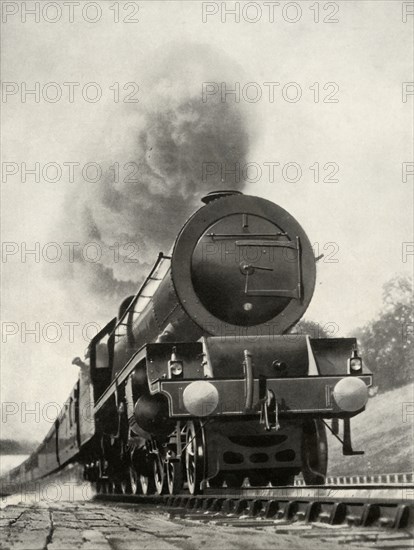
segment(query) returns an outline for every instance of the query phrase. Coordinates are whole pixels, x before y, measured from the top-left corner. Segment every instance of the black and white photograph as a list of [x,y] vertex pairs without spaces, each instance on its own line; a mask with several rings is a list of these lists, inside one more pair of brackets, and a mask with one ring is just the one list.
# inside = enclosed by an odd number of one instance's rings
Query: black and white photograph
[[350,550],[414,548],[414,316],[413,312],[414,220],[414,1],[395,0],[225,0],[0,0],[1,36],[1,187],[0,550]]

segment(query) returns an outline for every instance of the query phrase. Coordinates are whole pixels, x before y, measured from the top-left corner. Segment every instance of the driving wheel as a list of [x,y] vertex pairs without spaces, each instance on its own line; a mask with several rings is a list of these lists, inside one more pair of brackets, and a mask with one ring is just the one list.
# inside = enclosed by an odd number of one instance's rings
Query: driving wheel
[[167,475],[167,480],[168,490],[169,494],[173,495],[179,493],[183,487],[184,479],[182,464],[180,461],[167,461],[166,465]]
[[188,488],[189,492],[193,495],[199,493],[201,489],[200,485],[204,477],[204,459],[205,455],[203,430],[200,424],[191,421],[187,423],[186,433],[185,456],[185,463]]
[[166,492],[166,484],[165,465],[165,461],[158,452],[154,457],[153,464],[153,472],[154,476],[155,490],[156,494],[160,495]]

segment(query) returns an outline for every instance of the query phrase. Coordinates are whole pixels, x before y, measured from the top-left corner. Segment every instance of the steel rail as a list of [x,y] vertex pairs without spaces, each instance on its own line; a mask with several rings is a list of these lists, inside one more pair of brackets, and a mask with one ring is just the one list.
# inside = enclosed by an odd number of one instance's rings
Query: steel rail
[[[181,494],[177,496],[161,495],[146,496],[132,495],[98,494],[94,498],[101,501],[154,505],[173,515],[206,521],[235,519],[277,522],[283,521],[288,524],[300,522],[375,528],[414,531],[414,500],[402,496],[395,497],[395,488],[372,486],[363,487],[359,485],[343,487],[332,486],[306,487],[306,495],[303,489],[297,487],[228,489],[219,490],[215,489],[196,496]],[[414,495],[414,486],[407,484],[402,484],[398,487],[406,491],[408,495]],[[331,494],[332,488],[341,493],[335,496]],[[350,494],[357,488],[360,494]],[[384,493],[390,491],[389,497]]]

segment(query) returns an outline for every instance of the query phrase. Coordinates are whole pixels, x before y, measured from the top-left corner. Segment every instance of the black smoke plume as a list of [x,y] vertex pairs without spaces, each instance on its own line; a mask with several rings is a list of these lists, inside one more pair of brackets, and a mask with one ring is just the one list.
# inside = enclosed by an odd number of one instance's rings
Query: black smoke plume
[[[234,88],[234,83],[240,80],[240,71],[219,52],[209,47],[182,44],[171,48],[169,55],[156,55],[147,65],[158,68],[140,81],[140,102],[136,105],[125,105],[121,120],[117,117],[113,129],[110,122],[105,141],[113,146],[109,158],[104,159],[106,169],[102,180],[70,193],[65,210],[64,227],[82,244],[95,241],[102,249],[102,257],[96,262],[85,261],[78,250],[70,274],[76,287],[83,284],[87,291],[111,302],[122,300],[126,295],[135,293],[160,251],[168,252],[179,230],[189,215],[201,206],[200,198],[211,190],[243,187],[243,182],[222,182],[220,166],[234,167],[237,162],[242,166],[248,150],[251,127],[242,106],[231,97],[223,102],[220,93],[202,98],[203,83],[212,82],[219,84],[229,81],[228,88]],[[216,163],[217,173],[203,179],[203,163]],[[113,165],[118,160],[120,169],[118,181],[115,181]],[[130,162],[128,169],[124,171],[125,162]],[[119,258],[115,257],[118,244]]]

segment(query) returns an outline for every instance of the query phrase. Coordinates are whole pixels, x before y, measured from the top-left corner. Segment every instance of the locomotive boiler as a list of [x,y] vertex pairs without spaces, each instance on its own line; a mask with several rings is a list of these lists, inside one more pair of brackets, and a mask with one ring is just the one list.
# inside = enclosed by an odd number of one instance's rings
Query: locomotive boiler
[[[315,289],[316,264],[311,244],[298,222],[280,206],[261,198],[230,191],[216,191],[203,198],[204,205],[189,218],[180,231],[169,254],[161,253],[136,295],[124,299],[117,317],[111,320],[90,343],[85,358],[73,360],[82,369],[71,398],[73,419],[62,414],[47,439],[56,443],[50,456],[51,445],[43,443],[38,452],[47,456],[52,469],[62,468],[70,459],[84,463],[85,478],[95,483],[98,491],[119,491],[137,493],[179,493],[185,486],[191,494],[220,487],[236,488],[247,482],[252,486],[292,484],[296,475],[301,474],[307,484],[324,484],[328,459],[326,427],[342,442],[344,454],[360,454],[351,448],[350,418],[364,410],[373,378],[359,356],[355,338],[315,338],[289,332],[305,313]],[[62,438],[59,431],[65,424],[71,433]],[[49,473],[44,469],[36,475]]]

